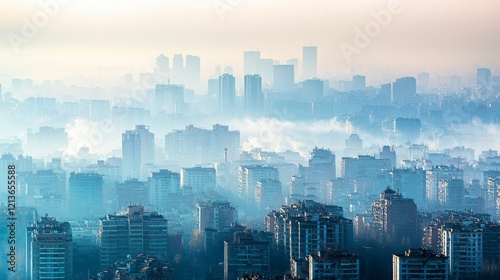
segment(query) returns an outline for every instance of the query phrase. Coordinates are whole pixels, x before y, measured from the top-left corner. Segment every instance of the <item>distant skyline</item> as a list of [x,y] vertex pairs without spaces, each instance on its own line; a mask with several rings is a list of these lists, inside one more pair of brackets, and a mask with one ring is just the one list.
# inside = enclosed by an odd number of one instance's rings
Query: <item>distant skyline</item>
[[[2,7],[0,22],[0,82],[10,84],[10,78],[32,78],[36,81],[92,77],[117,78],[127,73],[153,72],[157,55],[164,54],[171,58],[178,53],[201,56],[201,68],[202,85],[206,86],[206,81],[212,74],[216,65],[233,67],[235,76],[243,76],[243,50],[260,50],[263,58],[272,58],[284,63],[291,58],[302,59],[302,46],[318,46],[318,76],[349,77],[353,74],[367,75],[367,84],[381,80],[391,81],[395,77],[411,75],[424,71],[437,75],[460,75],[470,79],[475,76],[476,68],[487,67],[497,74],[500,67],[500,23],[497,18],[500,11],[500,2],[494,0],[472,1],[440,1],[346,0],[271,0],[216,0],[122,1],[114,0],[104,1],[40,1],[53,4],[47,11],[35,0],[19,2],[0,0]],[[368,38],[368,43],[347,59],[341,49],[343,43],[354,46],[358,27],[361,31],[372,24],[381,11],[388,11],[388,6],[396,10]],[[26,37],[23,33],[23,28],[37,20],[43,23]]]

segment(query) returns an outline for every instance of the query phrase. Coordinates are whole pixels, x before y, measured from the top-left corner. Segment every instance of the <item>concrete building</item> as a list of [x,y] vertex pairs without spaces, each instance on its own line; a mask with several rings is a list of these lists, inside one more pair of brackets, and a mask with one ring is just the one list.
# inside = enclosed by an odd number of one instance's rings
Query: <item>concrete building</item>
[[273,68],[273,89],[277,91],[283,91],[287,92],[293,90],[295,86],[294,71],[294,66],[292,65],[274,65]]
[[50,279],[73,279],[73,245],[71,229],[69,222],[58,222],[55,218],[45,216],[28,228],[28,233],[30,240],[30,252],[28,258],[30,259],[31,277],[32,280]]
[[231,113],[235,112],[236,98],[235,77],[230,74],[224,74],[219,77],[219,109],[221,113]]
[[264,95],[262,91],[262,77],[258,75],[246,75],[244,78],[244,102],[245,112],[248,114],[258,114],[264,112]]
[[279,180],[279,172],[277,168],[266,166],[258,165],[253,166],[239,166],[238,172],[239,190],[239,197],[247,201],[253,201],[255,197],[255,190],[258,181],[270,179],[275,180]]
[[331,250],[329,251],[319,251],[313,254],[310,254],[308,258],[309,268],[309,280],[333,279],[360,280],[360,268],[358,255],[340,250]]
[[420,249],[409,249],[403,254],[393,254],[393,280],[432,280],[449,280],[449,259],[445,255],[433,253],[432,250]]
[[283,202],[282,189],[282,185],[279,180],[271,179],[266,179],[258,181],[255,190],[255,200],[259,209],[275,209],[279,207]]
[[426,171],[426,189],[427,209],[430,210],[439,208],[439,185],[440,181],[449,181],[453,179],[463,179],[463,170],[457,168],[453,166],[445,166],[441,165],[439,166],[435,165],[431,169]]
[[143,125],[136,125],[135,130],[127,130],[122,135],[122,176],[123,180],[134,178],[145,180],[147,178],[140,178],[140,171],[142,166],[146,164],[154,164],[154,134],[149,131],[149,126]]
[[237,222],[238,218],[237,209],[231,205],[231,203],[227,201],[206,201],[204,202],[200,202],[196,204],[197,212],[197,225],[199,231],[203,231],[207,228],[218,230],[221,230],[226,227],[229,227],[236,222]]
[[149,187],[148,193],[149,202],[152,206],[167,209],[170,196],[180,194],[181,191],[180,186],[180,174],[175,172],[170,171],[166,169],[163,169],[158,172],[152,172],[151,174],[152,176],[148,179]]
[[318,61],[317,54],[317,47],[315,46],[304,46],[303,49],[303,57],[302,61],[303,65],[303,75],[304,79],[318,78],[317,77],[317,59]]
[[72,172],[70,174],[68,186],[69,204],[69,211],[75,219],[94,218],[102,216],[104,212],[103,185],[104,184],[102,175],[95,173],[78,173]]
[[242,276],[246,273],[251,272],[262,274],[268,274],[270,271],[270,248],[269,243],[255,240],[250,234],[244,233],[236,233],[232,242],[224,241],[224,280],[234,279]]
[[140,206],[129,206],[126,212],[113,215],[108,215],[100,220],[99,239],[101,268],[107,268],[112,266],[115,262],[123,259],[123,256],[132,255],[144,254],[161,258],[167,258],[167,247],[168,232],[167,227],[168,221],[155,212],[150,212],[144,211],[144,207]]
[[380,194],[380,200],[372,203],[372,208],[374,232],[378,236],[378,240],[383,243],[389,242],[395,245],[407,244],[411,245],[417,245],[421,242],[417,238],[417,208],[413,200],[405,198],[399,193],[389,188]]
[[483,234],[482,229],[473,228],[462,225],[455,224],[443,229],[441,235],[441,242],[442,246],[441,253],[449,258],[449,271],[451,279],[476,279],[482,270],[483,260]]
[[194,195],[207,192],[211,192],[215,191],[216,187],[216,173],[215,168],[191,167],[193,168],[181,168],[180,177],[180,181],[181,189],[189,188]]

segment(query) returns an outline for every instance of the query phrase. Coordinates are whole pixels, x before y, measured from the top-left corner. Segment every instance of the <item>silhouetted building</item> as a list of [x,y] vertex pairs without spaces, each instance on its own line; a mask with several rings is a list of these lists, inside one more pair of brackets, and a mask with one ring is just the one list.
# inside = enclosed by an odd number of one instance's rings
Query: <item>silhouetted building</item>
[[244,94],[244,98],[245,112],[248,114],[257,114],[263,112],[264,100],[264,96],[262,90],[262,80],[261,76],[257,75],[245,75],[244,86],[245,87]]
[[487,89],[491,87],[491,70],[487,68],[478,68],[477,71],[477,83],[478,87]]
[[260,55],[260,51],[245,51],[244,54],[244,75],[254,75],[259,74]]
[[122,176],[124,180],[132,178],[140,178],[140,170],[142,165],[154,163],[154,134],[149,131],[149,126],[141,125],[136,125],[135,130],[126,130],[122,135]]
[[394,129],[397,134],[398,141],[402,144],[408,142],[413,142],[417,140],[420,136],[421,130],[421,123],[420,119],[412,118],[403,118],[399,117],[394,120]]
[[293,90],[295,86],[294,71],[294,66],[292,65],[274,65],[273,68],[273,88],[278,91],[289,91]]
[[317,47],[315,46],[306,46],[304,47],[303,48],[303,75],[304,79],[309,79],[318,77],[317,76]]
[[352,90],[355,91],[362,91],[366,90],[366,76],[356,75],[352,77]]
[[356,134],[351,134],[348,139],[345,140],[345,149],[347,150],[351,150],[358,151],[362,149],[363,143],[362,139]]
[[117,205],[118,209],[123,209],[129,205],[144,205],[148,203],[148,186],[147,182],[138,181],[137,179],[130,179],[123,182],[116,183],[116,191]]
[[71,216],[78,219],[97,217],[101,216],[104,212],[103,187],[103,176],[95,173],[78,173],[72,172],[70,174],[68,186],[69,192],[69,211],[71,212]]
[[416,91],[416,79],[413,77],[405,77],[397,79],[393,84],[392,89],[392,102],[397,105],[401,105],[415,101]]
[[185,111],[184,94],[184,87],[182,86],[166,84],[156,84],[155,89],[155,112],[156,116],[163,117],[167,115],[176,115]]
[[229,74],[224,74],[219,77],[219,110],[224,113],[231,113],[235,111],[236,90],[235,85],[235,79],[233,75]]
[[387,242],[396,245],[414,246],[420,243],[417,239],[417,209],[416,205],[412,199],[405,198],[399,193],[389,188],[380,194],[380,200],[372,203],[372,207],[374,231],[378,236],[378,240],[382,243]]
[[200,85],[201,73],[200,58],[199,56],[187,55],[185,61],[185,85],[190,88],[194,89],[198,89],[199,85]]
[[439,204],[439,187],[440,181],[450,181],[453,179],[463,179],[463,170],[457,168],[453,166],[444,166],[433,166],[432,169],[426,171],[426,190],[427,208],[431,209],[435,207]]
[[380,159],[389,159],[391,162],[391,168],[395,168],[397,167],[396,160],[396,152],[389,146],[383,146],[382,151],[380,151],[379,156]]

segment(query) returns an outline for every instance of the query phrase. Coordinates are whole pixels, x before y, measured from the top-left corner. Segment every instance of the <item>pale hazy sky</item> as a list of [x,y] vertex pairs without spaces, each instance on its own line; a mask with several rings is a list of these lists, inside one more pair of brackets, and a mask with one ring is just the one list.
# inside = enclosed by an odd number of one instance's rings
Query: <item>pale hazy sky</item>
[[[474,75],[476,67],[490,67],[495,71],[500,68],[500,1],[494,0],[307,0],[147,0],[140,1],[118,0],[64,0],[65,4],[57,4],[59,10],[48,16],[47,24],[25,38],[22,31],[27,21],[43,20],[44,13],[40,3],[53,2],[57,0],[24,1],[0,0],[0,77],[3,81],[10,77],[33,78],[37,81],[58,79],[78,75],[89,77],[101,72],[117,74],[153,70],[156,55],[163,53],[171,58],[176,53],[199,55],[202,59],[202,78],[208,77],[213,71],[215,65],[233,65],[236,75],[242,74],[243,50],[260,50],[263,57],[284,61],[292,57],[301,58],[301,46],[312,44],[318,46],[319,75],[330,72],[336,75],[352,73],[370,75],[409,75],[426,70],[432,74]],[[370,39],[369,45],[359,48],[360,53],[351,55],[352,60],[348,63],[340,48],[342,42],[355,46],[356,27],[362,29],[374,19],[372,13],[386,10],[390,2],[400,3],[399,12],[392,15],[389,23]],[[13,34],[23,39],[16,52],[11,42]],[[218,12],[214,5],[233,5],[230,10]]]

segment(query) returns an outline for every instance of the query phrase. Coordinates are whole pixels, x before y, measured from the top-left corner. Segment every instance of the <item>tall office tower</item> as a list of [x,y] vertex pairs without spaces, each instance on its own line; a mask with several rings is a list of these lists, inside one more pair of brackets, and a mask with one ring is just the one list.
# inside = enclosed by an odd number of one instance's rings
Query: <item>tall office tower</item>
[[352,90],[355,91],[364,91],[366,88],[366,76],[356,75],[352,77]]
[[52,279],[73,279],[73,248],[71,228],[69,222],[58,222],[55,218],[45,216],[28,228],[28,235],[30,242],[30,256],[31,280]]
[[282,193],[282,185],[280,181],[271,179],[262,180],[258,181],[256,186],[255,193],[255,200],[259,209],[275,209],[279,207],[282,203],[283,198]]
[[262,77],[263,85],[267,88],[271,86],[273,82],[274,78],[273,77],[273,67],[274,63],[273,59],[261,59],[259,62],[259,72],[258,74]]
[[164,217],[154,212],[146,212],[142,206],[128,206],[126,213],[118,213],[115,215],[106,215],[106,217],[100,219],[99,239],[101,268],[105,269],[110,267],[117,261],[122,260],[124,256],[141,254],[153,256],[160,258],[167,258],[168,245],[168,232],[167,228],[168,222]]
[[254,75],[259,74],[259,70],[260,56],[260,51],[245,51],[244,54],[244,75]]
[[274,90],[279,91],[288,91],[293,90],[295,86],[294,71],[294,66],[292,65],[274,65],[273,68],[273,86]]
[[[26,238],[27,230],[28,227],[38,220],[38,216],[37,209],[33,207],[17,207],[15,211],[15,220],[12,220],[13,217],[7,206],[9,205],[2,204],[0,207],[0,231],[0,239],[6,244],[0,248],[0,262],[5,269],[0,270],[0,279],[12,280],[21,279],[30,279],[31,270],[30,265],[30,240]],[[15,255],[15,274],[6,269],[12,265],[9,264],[9,260],[12,255]],[[15,222],[15,229],[9,227],[10,222]],[[13,243],[8,245],[9,240],[13,240],[15,237],[15,244]],[[16,245],[12,254],[10,245]]]
[[170,73],[169,59],[166,55],[160,54],[156,59],[156,64],[155,73],[157,77],[161,83],[165,83],[168,81]]
[[194,195],[199,195],[202,193],[210,192],[214,192],[216,188],[216,172],[214,168],[191,167],[193,168],[181,168],[180,177],[180,181],[181,189],[190,189]]
[[375,231],[378,235],[379,241],[396,245],[405,245],[409,244],[415,247],[421,243],[417,238],[417,209],[416,205],[412,199],[405,198],[399,193],[389,188],[388,188],[383,192],[381,193],[379,201],[372,202],[373,223],[375,227]]
[[180,174],[163,169],[158,172],[151,172],[152,176],[148,178],[149,182],[149,192],[148,196],[149,198],[149,203],[155,207],[167,208],[172,195],[180,194]]
[[274,226],[270,231],[274,233],[275,243],[279,250],[283,251],[288,257],[290,262],[293,258],[302,259],[318,251],[327,248],[332,248],[344,250],[350,250],[353,244],[353,227],[352,220],[343,217],[343,211],[342,207],[315,202],[311,200],[306,200],[287,206],[282,206],[279,211],[272,212],[268,215],[274,216]]
[[245,112],[248,114],[258,114],[263,112],[264,100],[264,96],[262,90],[262,80],[261,76],[257,75],[246,75],[244,79],[244,98]]
[[207,92],[208,96],[212,97],[216,97],[218,98],[220,93],[219,92],[219,80],[218,78],[216,79],[209,79],[208,82],[208,87]]
[[226,201],[219,201],[221,200],[200,202],[196,204],[197,212],[197,225],[199,231],[203,231],[207,228],[218,230],[222,230],[226,227],[229,227],[233,224],[238,221],[238,213],[236,208],[232,206],[230,202]]
[[382,151],[379,152],[379,158],[382,159],[389,159],[391,162],[391,169],[397,167],[396,164],[396,153],[391,147],[386,145],[387,146],[383,146]]
[[294,77],[299,77],[300,73],[299,75],[299,60],[296,58],[291,58],[287,60],[286,59],[286,64],[291,65],[295,66],[294,67]]
[[421,91],[425,91],[429,88],[430,76],[428,72],[422,72],[417,74],[417,89]]
[[304,47],[303,48],[303,78],[306,79],[317,78],[317,47],[315,46],[306,46]]
[[230,113],[235,111],[236,90],[235,85],[235,79],[233,75],[228,74],[224,74],[219,77],[219,110],[224,113]]
[[277,168],[266,166],[258,165],[253,166],[239,166],[238,176],[239,184],[239,197],[246,201],[251,202],[254,200],[255,195],[255,190],[258,181],[263,180],[270,179],[279,180],[279,172]]
[[440,180],[438,183],[438,200],[441,207],[445,209],[461,209],[464,203],[465,189],[465,185],[463,179],[452,179],[450,180]]
[[303,98],[301,99],[307,102],[316,101],[322,100],[320,99],[323,98],[324,87],[324,83],[322,80],[316,79],[308,79],[303,82],[303,87],[302,92]]
[[397,191],[407,198],[412,198],[417,206],[418,209],[425,209],[426,203],[426,174],[425,170],[421,169],[394,169],[391,171],[392,175],[392,189]]
[[482,244],[483,233],[482,229],[472,228],[459,224],[452,224],[442,229],[441,238],[441,245],[442,243],[441,253],[449,258],[449,263],[448,261],[450,279],[477,279],[477,277],[482,270],[483,260],[483,242]]
[[186,62],[185,69],[185,74],[186,86],[192,89],[198,89],[200,85],[201,73],[200,58],[199,56],[187,55],[185,61]]
[[399,117],[394,120],[394,126],[397,137],[399,143],[415,142],[420,137],[421,127],[421,120],[417,118],[403,118]]
[[393,254],[393,280],[416,279],[436,279],[447,280],[449,276],[448,256],[447,258],[444,254],[435,253],[431,250],[421,249],[409,249],[403,254]]
[[175,84],[181,84],[181,85],[185,84],[185,76],[184,59],[182,54],[175,54],[173,57],[173,61],[171,77],[172,81],[171,82]]
[[141,166],[154,163],[154,134],[149,131],[149,126],[143,125],[136,125],[135,130],[126,130],[122,135],[122,176],[124,180],[132,178],[139,178]]
[[234,279],[238,279],[250,271],[263,275],[270,272],[270,245],[268,242],[258,241],[254,240],[253,236],[247,233],[242,232],[238,233],[235,233],[233,241],[224,241],[224,280]]
[[175,115],[179,113],[182,113],[185,106],[184,99],[184,87],[182,86],[166,84],[156,84],[155,89],[155,112],[156,116]]
[[403,77],[396,80],[393,84],[392,89],[393,87],[392,94],[392,100],[393,104],[400,105],[404,105],[404,104],[412,102],[416,96],[416,79],[413,77]]
[[103,216],[102,215],[104,211],[103,188],[103,176],[96,173],[79,173],[71,172],[70,174],[68,186],[69,202],[69,211],[75,219],[90,218]]
[[478,68],[477,71],[477,86],[483,88],[487,88],[491,87],[491,70],[487,68]]
[[455,167],[453,165],[449,166],[433,166],[432,169],[426,171],[426,188],[427,210],[439,209],[439,201],[439,185],[440,181],[450,181],[453,179],[463,179],[463,170]]
[[360,269],[359,258],[356,254],[345,251],[331,249],[327,251],[320,251],[311,253],[308,258],[309,272],[309,280],[332,279],[360,280]]

